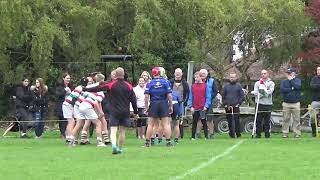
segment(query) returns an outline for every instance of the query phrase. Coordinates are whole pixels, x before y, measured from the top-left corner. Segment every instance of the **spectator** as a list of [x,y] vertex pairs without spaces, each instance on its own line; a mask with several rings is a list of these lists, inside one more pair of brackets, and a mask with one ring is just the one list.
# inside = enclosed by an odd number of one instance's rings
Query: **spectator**
[[144,99],[145,95],[144,96],[145,88],[145,82],[143,77],[139,78],[139,82],[137,86],[133,88],[133,90],[137,99],[137,103],[138,113],[139,117],[137,121],[137,126],[138,138],[141,139],[145,139],[146,123],[146,116],[144,112],[145,107],[145,103]]
[[292,122],[294,135],[295,138],[299,138],[301,136],[300,125],[300,107],[301,81],[300,79],[296,77],[296,69],[291,67],[287,69],[287,79],[282,81],[280,87],[281,92],[283,96],[284,102],[282,103],[283,109],[283,123],[282,128],[283,138],[288,138],[290,122],[292,116],[293,124]]
[[171,115],[172,123],[174,133],[174,142],[176,145],[179,144],[179,140],[180,132],[179,128],[181,115],[181,111],[182,111],[181,107],[182,103],[182,99],[180,99],[180,96],[176,93],[178,92],[174,91],[172,93],[172,97],[173,111]]
[[27,134],[28,122],[22,122],[25,121],[30,121],[32,118],[29,111],[31,100],[32,102],[32,95],[30,90],[29,81],[27,78],[23,78],[21,82],[21,85],[17,87],[16,92],[16,111],[18,120],[21,121],[20,124],[22,128],[21,138],[28,138]]
[[[222,96],[222,100],[225,107],[226,115],[227,113],[226,117],[228,121],[229,133],[230,138],[235,138],[235,133],[237,137],[241,137],[240,126],[240,120],[239,118],[240,108],[239,108],[241,104],[244,100],[244,93],[241,86],[238,82],[238,77],[236,73],[232,72],[229,76],[229,80],[230,82],[223,87]],[[232,111],[233,108],[233,113]]]
[[[264,130],[265,136],[265,138],[270,138],[270,126],[271,126],[270,122],[272,107],[273,102],[272,101],[272,96],[274,89],[275,83],[269,78],[269,74],[267,70],[262,70],[261,73],[261,79],[255,83],[254,88],[254,92],[253,92],[256,97],[256,103],[259,103],[258,105],[258,111],[256,123],[256,138],[261,138],[261,134],[262,130]],[[259,102],[258,102],[257,96],[261,96],[259,98]],[[263,128],[262,126],[263,123]]]
[[310,114],[310,120],[312,131],[312,136],[315,137],[316,137],[316,127],[317,127],[315,123],[315,115],[319,113],[320,103],[320,66],[318,66],[316,70],[317,70],[317,72],[316,76],[313,77],[310,83],[310,86],[313,94],[312,101],[311,105],[312,107],[315,111]]
[[62,105],[65,100],[65,97],[71,93],[73,89],[73,87],[70,81],[71,80],[71,76],[67,73],[64,73],[62,79],[60,80],[58,80],[57,85],[55,92],[57,98],[56,105],[56,112],[59,119],[59,126],[61,138],[65,139],[67,134],[69,136],[71,132],[67,132],[66,134],[66,129],[68,123],[66,119],[64,118],[62,109]]
[[[172,79],[170,80],[172,92],[178,95],[178,98],[182,100],[182,102],[179,102],[180,107],[179,108],[179,114],[177,114],[179,119],[181,119],[183,114],[184,114],[184,107],[187,106],[188,99],[189,95],[189,86],[187,82],[183,79],[182,80],[183,73],[182,69],[179,68],[175,69],[175,71],[174,75],[175,75],[174,79]],[[174,124],[174,132],[176,135],[179,134],[182,139],[184,134],[183,128],[183,124],[180,125],[180,121],[173,121],[178,124]]]
[[42,135],[44,130],[44,120],[47,115],[48,111],[48,98],[47,91],[48,93],[48,88],[45,84],[43,79],[41,78],[37,78],[34,86],[31,86],[32,96],[32,112],[33,118],[35,121],[35,132],[36,138],[41,138]]
[[[206,118],[209,131],[209,137],[210,139],[214,138],[214,126],[213,119],[211,118],[207,118],[207,114],[209,113],[213,113],[212,108],[217,91],[217,87],[214,79],[212,77],[211,78],[209,73],[206,69],[202,69],[199,71],[203,82],[205,82],[207,85],[207,89],[205,90],[209,92],[211,97],[210,103],[210,107],[207,109],[205,117]],[[200,133],[202,126],[199,120],[197,128],[197,136],[200,137]]]
[[145,82],[146,83],[147,83],[152,79],[148,71],[144,71],[142,72],[140,77],[144,78]]
[[197,126],[199,119],[201,120],[204,130],[205,138],[208,138],[208,129],[206,120],[205,115],[207,110],[210,106],[211,97],[210,92],[206,91],[207,85],[202,79],[200,75],[200,72],[197,72],[194,74],[195,82],[191,87],[189,95],[188,103],[188,107],[190,108],[193,115],[192,132],[192,138],[190,139],[194,140]]

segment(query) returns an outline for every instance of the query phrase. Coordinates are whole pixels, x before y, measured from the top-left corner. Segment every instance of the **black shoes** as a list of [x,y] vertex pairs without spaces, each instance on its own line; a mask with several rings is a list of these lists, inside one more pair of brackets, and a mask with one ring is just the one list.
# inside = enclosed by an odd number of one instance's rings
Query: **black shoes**
[[20,138],[25,139],[29,138],[30,137],[26,134],[22,134],[20,137]]

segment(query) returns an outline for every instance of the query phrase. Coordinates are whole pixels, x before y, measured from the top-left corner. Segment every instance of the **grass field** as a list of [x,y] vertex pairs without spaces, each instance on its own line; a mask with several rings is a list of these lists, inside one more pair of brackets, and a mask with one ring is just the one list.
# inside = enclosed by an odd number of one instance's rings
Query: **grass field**
[[[94,139],[92,144],[88,146],[79,146],[72,148],[66,146],[58,136],[58,132],[47,132],[42,139],[23,139],[12,137],[0,138],[0,174],[1,180],[22,179],[96,179],[201,179],[277,179],[281,180],[286,179],[290,180],[295,179],[320,179],[320,139],[311,138],[309,134],[305,134],[299,139],[290,138],[288,139],[282,139],[280,135],[274,134],[271,139],[251,139],[251,135],[245,135],[240,139],[230,139],[225,135],[216,135],[215,140],[207,140],[201,139],[192,141],[188,138],[181,140],[179,145],[167,149],[164,144],[157,145],[151,148],[142,148],[143,141],[134,138],[132,129],[128,135],[123,155],[111,155],[111,147],[105,148],[96,148]],[[18,134],[8,133],[12,135]]]

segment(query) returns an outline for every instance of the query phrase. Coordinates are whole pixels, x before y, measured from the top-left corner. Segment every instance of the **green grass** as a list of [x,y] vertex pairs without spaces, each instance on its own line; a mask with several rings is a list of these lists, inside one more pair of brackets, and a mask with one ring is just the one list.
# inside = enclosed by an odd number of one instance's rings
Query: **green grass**
[[278,135],[273,135],[271,139],[251,139],[249,135],[245,135],[240,139],[230,139],[225,135],[217,135],[214,140],[207,140],[201,139],[192,141],[187,138],[182,140],[179,145],[171,148],[164,147],[164,144],[149,148],[142,148],[143,141],[134,138],[132,129],[128,135],[123,154],[119,155],[111,155],[111,147],[105,148],[97,148],[93,139],[93,144],[86,146],[78,146],[74,148],[69,148],[58,136],[57,132],[47,132],[43,139],[22,139],[13,137],[0,139],[0,176],[2,180],[21,179],[96,179],[171,179],[179,175],[183,175],[191,169],[199,166],[203,163],[207,162],[212,158],[221,154],[240,141],[245,141],[228,154],[211,163],[199,170],[186,176],[184,179],[275,179],[283,180],[284,179],[320,179],[320,139],[311,138],[309,134],[304,134],[302,138],[298,139],[291,138],[287,139],[283,139]]

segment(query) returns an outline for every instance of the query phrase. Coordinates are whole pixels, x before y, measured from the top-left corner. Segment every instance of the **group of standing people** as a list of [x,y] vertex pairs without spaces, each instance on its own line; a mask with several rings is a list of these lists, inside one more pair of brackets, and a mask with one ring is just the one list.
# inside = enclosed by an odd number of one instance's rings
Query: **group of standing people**
[[[301,106],[300,104],[301,100],[301,92],[302,86],[301,79],[297,77],[297,69],[290,66],[287,70],[287,79],[281,81],[280,87],[280,91],[283,97],[282,110],[283,114],[282,135],[283,138],[289,138],[289,129],[292,121],[293,138],[300,138],[301,136],[300,112]],[[263,130],[266,138],[270,138],[270,129],[271,123],[270,121],[273,102],[272,97],[273,93],[275,89],[275,83],[270,79],[269,74],[267,70],[261,70],[261,79],[255,83],[253,94],[256,96],[255,101],[258,105],[256,129],[256,138],[260,138]],[[312,109],[310,112],[310,123],[312,130],[312,136],[315,137],[317,131],[316,127],[318,122],[315,122],[316,116],[318,115],[320,106],[320,67],[317,67],[316,71],[316,75],[311,79],[310,85],[312,92],[312,104],[311,102]]]
[[27,132],[28,124],[34,121],[35,123],[35,132],[36,138],[41,138],[44,131],[44,119],[48,112],[48,88],[45,84],[43,78],[37,78],[34,85],[30,86],[30,82],[28,78],[23,78],[20,85],[16,88],[16,116],[20,122],[21,130],[21,138],[28,138]]
[[[91,122],[96,125],[97,147],[112,143],[112,153],[117,154],[121,153],[125,137],[125,129],[130,123],[130,105],[137,122],[137,136],[141,139],[145,139],[145,148],[154,145],[156,136],[160,143],[164,135],[167,146],[172,146],[171,140],[172,136],[176,145],[184,135],[182,120],[182,116],[186,107],[190,109],[193,117],[191,139],[195,139],[197,134],[203,129],[205,138],[214,138],[214,120],[206,118],[212,109],[213,101],[218,91],[216,83],[205,68],[194,73],[194,83],[190,85],[183,79],[183,71],[179,68],[175,69],[174,78],[167,80],[164,68],[160,67],[153,68],[150,75],[146,70],[142,73],[137,86],[133,87],[126,79],[124,69],[120,67],[111,72],[111,81],[106,82],[104,75],[100,73],[92,76],[82,78],[75,89],[71,84],[71,78],[69,74],[64,74],[62,80],[57,85],[55,93],[57,97],[56,110],[59,120],[60,135],[67,140],[71,146],[75,146],[77,142],[77,137],[82,127],[80,144],[89,144],[88,131]],[[44,120],[48,111],[48,88],[41,78],[36,79],[35,85],[29,86],[29,79],[24,78],[16,91],[16,106],[17,116],[21,121],[22,132],[20,137],[27,138],[27,127],[28,123],[23,121],[35,121],[35,132],[37,139],[42,136],[44,128]],[[282,128],[283,138],[287,138],[291,119],[295,139],[301,137],[300,120],[301,81],[296,75],[297,69],[290,67],[287,70],[287,78],[281,82],[280,89],[283,99],[283,123]],[[256,138],[260,138],[263,131],[266,138],[270,138],[270,121],[273,102],[272,96],[275,89],[275,83],[270,79],[268,70],[261,70],[261,78],[255,83],[253,93],[257,107],[256,132]],[[231,138],[241,137],[240,120],[240,106],[245,98],[245,94],[238,80],[238,74],[231,72],[229,76],[229,81],[223,87],[221,92],[222,104],[224,105],[229,128],[229,134]],[[320,67],[317,67],[317,74],[312,80],[310,84],[313,94],[311,105],[315,113],[310,113],[310,121],[312,129],[312,135],[316,137],[316,128],[315,115],[319,113],[320,101]],[[111,131],[109,138],[109,126]]]
[[[173,143],[178,144],[180,138],[184,138],[183,122],[182,115],[184,114],[185,106],[191,108],[193,114],[192,139],[195,139],[196,131],[200,132],[202,128],[204,129],[206,138],[213,137],[213,121],[209,122],[206,117],[212,107],[213,100],[216,94],[216,85],[214,79],[210,77],[208,72],[206,69],[202,69],[198,72],[195,73],[195,82],[189,89],[189,85],[183,78],[183,72],[181,68],[175,69],[174,78],[170,80],[167,80],[165,70],[161,67],[154,67],[151,73],[153,78],[152,79],[147,71],[143,72],[139,80],[139,84],[134,89],[137,99],[139,111],[139,118],[137,123],[139,139],[144,137],[140,130],[140,118],[146,119],[146,115],[148,118],[147,128],[145,140],[145,147],[149,147],[155,144],[156,137],[158,137],[158,143],[162,142],[162,136],[164,135],[166,139],[166,146],[172,146],[171,137],[175,138]],[[202,121],[202,125],[198,123]],[[208,129],[208,124],[210,125]]]
[[[179,138],[183,138],[183,126],[181,123],[183,111],[188,97],[189,89],[188,83],[182,78],[183,74],[182,70],[178,67],[175,71],[175,78],[167,81],[165,69],[161,67],[156,67],[151,70],[152,78],[149,73],[150,72],[145,71],[142,73],[137,86],[133,88],[137,99],[138,114],[137,127],[138,137],[145,140],[145,146],[149,147],[155,144],[156,136],[158,139],[158,143],[161,143],[163,135],[166,137],[166,146],[171,146],[171,135],[172,137],[171,129],[173,129],[174,139],[175,144],[178,144]],[[149,121],[146,121],[147,117]]]

